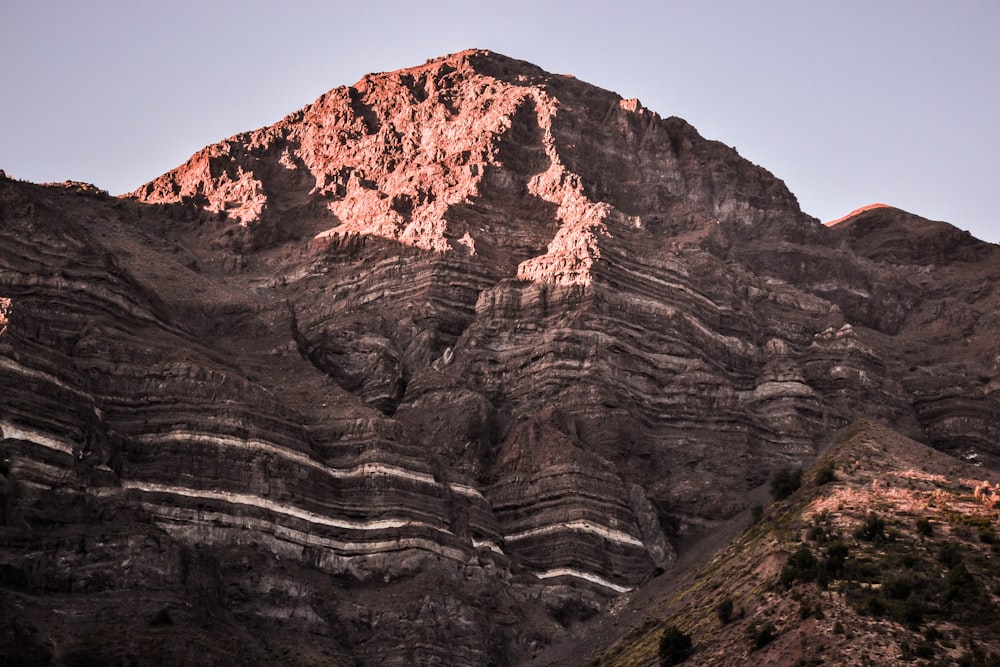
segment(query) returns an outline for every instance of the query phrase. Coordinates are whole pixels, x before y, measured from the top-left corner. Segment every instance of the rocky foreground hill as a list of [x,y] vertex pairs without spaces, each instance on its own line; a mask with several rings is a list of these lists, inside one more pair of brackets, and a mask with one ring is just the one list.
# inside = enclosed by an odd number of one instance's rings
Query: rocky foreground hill
[[87,184],[37,185],[0,178],[0,294],[7,329],[0,339],[0,625],[0,655],[13,664],[518,664],[564,642],[650,589],[685,576],[691,545],[726,530],[776,469],[811,464],[830,435],[864,417],[903,442],[917,441],[986,472],[1000,465],[1000,250],[950,226],[887,207],[869,207],[828,228],[803,212],[782,181],[676,118],[665,118],[611,92],[494,53],[467,51],[335,89],[270,127],[229,138],[127,196],[113,197]]
[[997,471],[955,459],[865,419],[837,433],[819,462],[801,477],[801,488],[768,508],[757,521],[744,518],[736,523],[745,530],[721,550],[674,578],[662,578],[577,630],[574,644],[564,642],[545,651],[533,664],[647,665],[666,664],[705,665],[835,665],[852,666],[904,664],[985,666],[1000,664],[1000,626],[997,621],[1000,586],[1000,540],[996,533],[1000,491]]

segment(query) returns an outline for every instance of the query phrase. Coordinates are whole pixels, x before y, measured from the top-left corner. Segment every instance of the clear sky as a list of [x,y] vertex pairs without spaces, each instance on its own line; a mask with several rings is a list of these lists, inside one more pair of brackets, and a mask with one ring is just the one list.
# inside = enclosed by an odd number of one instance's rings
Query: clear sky
[[663,116],[681,115],[707,137],[729,144],[785,181],[806,212],[827,221],[868,203],[884,202],[933,219],[946,220],[988,241],[1000,241],[998,168],[1000,164],[1000,3],[996,0],[686,0],[651,2],[616,0],[560,2],[510,0],[446,2],[191,0],[148,2],[132,0],[2,0],[0,10],[0,167],[13,177],[36,181],[83,180],[117,193],[128,191],[185,161],[197,149],[239,132],[270,124],[336,86],[355,83],[367,72],[394,70],[467,48],[488,48],[638,99]]

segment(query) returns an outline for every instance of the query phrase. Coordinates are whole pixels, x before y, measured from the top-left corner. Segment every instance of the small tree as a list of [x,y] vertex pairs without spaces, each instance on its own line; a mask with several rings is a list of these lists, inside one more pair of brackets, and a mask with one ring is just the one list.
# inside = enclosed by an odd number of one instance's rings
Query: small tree
[[750,630],[750,636],[753,646],[753,650],[758,650],[770,643],[775,639],[775,627],[771,622],[767,622],[759,627],[754,626]]
[[770,482],[770,490],[775,500],[783,500],[800,488],[802,480],[802,472],[801,468],[783,467],[777,470],[772,476]]
[[830,577],[840,577],[844,574],[849,554],[849,546],[842,540],[838,539],[831,543],[826,552],[826,557],[823,561],[822,566],[826,573]]
[[731,597],[726,597],[717,604],[715,609],[719,620],[722,625],[726,625],[732,620],[734,609],[734,603]]
[[690,657],[693,649],[692,641],[690,635],[682,631],[674,625],[670,625],[665,630],[660,642],[659,653],[661,667],[668,667],[682,663]]
[[834,462],[828,459],[816,471],[814,479],[816,485],[821,486],[833,482],[837,480]]
[[818,570],[818,562],[806,544],[800,544],[797,550],[789,556],[780,574],[780,583],[788,588],[798,582],[808,582],[816,579]]
[[882,541],[885,537],[885,521],[876,513],[870,510],[863,523],[856,528],[854,535],[856,538],[868,541]]
[[962,548],[956,542],[944,542],[939,547],[937,555],[938,561],[950,569],[955,567],[960,564],[963,560]]

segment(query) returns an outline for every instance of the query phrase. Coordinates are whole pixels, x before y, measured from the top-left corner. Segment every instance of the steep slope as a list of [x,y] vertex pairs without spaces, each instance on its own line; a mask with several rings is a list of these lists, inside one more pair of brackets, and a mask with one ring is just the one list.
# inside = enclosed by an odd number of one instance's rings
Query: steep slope
[[[792,455],[809,455],[809,435],[772,433],[769,410],[797,376],[754,393],[762,354],[748,335],[742,281],[754,280],[692,245],[682,254],[677,244],[704,236],[719,224],[818,231],[780,182],[719,144],[704,141],[680,119],[662,120],[633,101],[495,54],[468,51],[402,72],[368,76],[355,87],[338,89],[276,125],[211,147],[134,194],[144,201],[179,205],[194,229],[166,231],[191,249],[191,231],[215,254],[206,258],[233,268],[289,303],[297,348],[317,368],[407,429],[406,433],[484,488],[507,548],[545,578],[570,576],[620,593],[669,561],[671,551],[660,526],[667,506],[675,505],[678,522],[723,516],[739,508],[730,500],[693,497],[668,479],[675,463],[653,453],[654,443],[674,440],[689,453],[703,447],[702,439],[723,444],[715,454],[697,454],[690,465],[716,468],[736,487],[765,475],[775,459],[774,438]],[[773,330],[796,308],[812,308],[812,317],[825,317],[825,304],[784,286],[790,305],[768,295]],[[808,387],[790,385],[809,413],[802,418],[786,405],[778,420],[822,422]],[[722,450],[742,452],[749,465],[727,470],[717,465]],[[712,412],[718,415],[698,433],[690,426]],[[692,285],[691,272],[712,277]],[[618,564],[605,561],[611,548]]]
[[[85,185],[39,186],[0,179],[0,295],[10,298],[7,331],[0,340],[0,436],[4,465],[3,601],[16,612],[4,635],[8,651],[110,662],[144,655],[142,647],[194,633],[199,641],[177,646],[177,660],[238,661],[241,651],[262,662],[510,664],[524,659],[674,564],[676,548],[748,507],[748,494],[781,465],[811,460],[827,433],[865,415],[926,442],[992,464],[997,444],[996,248],[944,233],[933,267],[918,253],[882,257],[886,242],[856,218],[828,230],[803,213],[781,181],[676,118],[664,119],[632,100],[494,53],[471,50],[336,89],[272,126],[229,138],[120,200]],[[120,641],[85,641],[112,596]],[[922,320],[944,312],[937,338],[925,341]]]
[[692,651],[684,665],[768,664],[773,665],[831,664],[844,665],[895,664],[993,664],[1000,656],[1000,637],[995,619],[1000,570],[997,566],[997,474],[925,447],[885,427],[863,420],[842,431],[822,461],[804,475],[803,489],[767,508],[762,518],[711,560],[674,584],[658,604],[646,604],[644,622],[632,628],[620,642],[591,661],[596,665],[660,665],[664,628],[675,628],[692,637]]
[[913,308],[900,325],[892,355],[900,366],[896,371],[912,401],[914,415],[923,428],[923,440],[955,455],[997,466],[1000,454],[998,371],[1000,367],[1000,247],[980,241],[947,223],[927,220],[894,208],[881,206],[852,217],[831,228],[834,238],[883,272],[905,276],[917,295]]

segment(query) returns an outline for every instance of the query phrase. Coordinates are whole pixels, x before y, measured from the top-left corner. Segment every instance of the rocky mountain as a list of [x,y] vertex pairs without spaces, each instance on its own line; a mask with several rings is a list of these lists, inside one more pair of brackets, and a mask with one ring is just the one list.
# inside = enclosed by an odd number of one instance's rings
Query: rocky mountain
[[[954,458],[864,419],[839,432],[819,463],[803,475],[801,490],[769,507],[760,519],[724,548],[677,579],[649,587],[638,605],[634,599],[600,621],[613,628],[592,627],[586,648],[579,643],[571,649],[595,665],[656,665],[678,645],[664,636],[688,636],[692,638],[685,665],[853,665],[924,664],[991,665],[1000,660],[1000,635],[996,621],[1000,575],[996,529],[999,486],[996,471]],[[545,658],[565,654],[566,647],[556,647]]]
[[811,463],[830,434],[862,418],[988,470],[1000,462],[999,249],[953,228],[888,207],[869,208],[827,228],[804,213],[782,181],[677,118],[665,118],[613,93],[492,52],[466,51],[333,90],[274,125],[227,139],[123,198],[85,184],[37,185],[0,178],[0,286],[6,331],[0,338],[0,492],[4,498],[0,537],[0,654],[17,664],[423,664],[519,664],[658,582],[681,577],[690,547],[751,505],[753,492],[778,468]]

